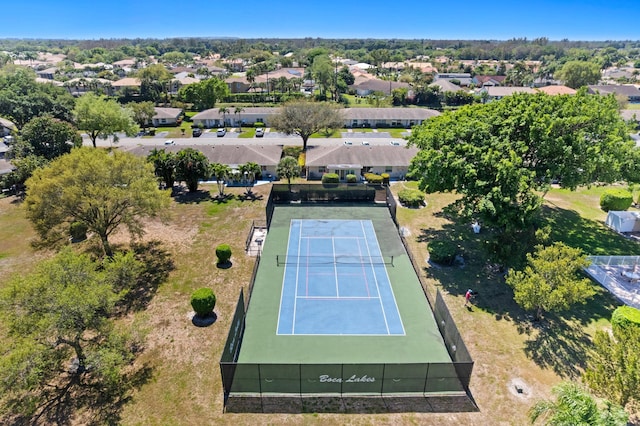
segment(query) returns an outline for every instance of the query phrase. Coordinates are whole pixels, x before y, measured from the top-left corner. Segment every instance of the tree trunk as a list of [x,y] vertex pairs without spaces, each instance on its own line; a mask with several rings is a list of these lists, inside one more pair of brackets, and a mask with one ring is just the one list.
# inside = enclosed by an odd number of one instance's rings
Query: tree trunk
[[105,254],[109,258],[113,257],[113,252],[111,247],[108,241],[108,238],[106,234],[101,234],[100,236]]

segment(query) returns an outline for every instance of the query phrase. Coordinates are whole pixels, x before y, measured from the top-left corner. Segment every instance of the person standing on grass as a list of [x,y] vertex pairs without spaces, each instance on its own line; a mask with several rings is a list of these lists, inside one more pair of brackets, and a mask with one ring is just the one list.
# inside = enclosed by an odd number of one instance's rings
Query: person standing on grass
[[465,303],[464,305],[465,307],[469,305],[470,303],[471,298],[473,295],[473,291],[470,289],[469,288],[465,294]]

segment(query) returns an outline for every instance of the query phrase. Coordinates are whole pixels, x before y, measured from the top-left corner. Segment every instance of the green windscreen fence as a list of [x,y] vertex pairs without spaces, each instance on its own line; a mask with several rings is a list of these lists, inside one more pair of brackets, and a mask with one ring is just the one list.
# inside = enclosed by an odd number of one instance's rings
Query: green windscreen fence
[[455,363],[420,363],[418,364],[237,364],[232,386],[232,393],[269,394],[385,394],[465,392],[465,387],[460,378]]
[[225,346],[221,358],[220,364],[223,386],[226,395],[228,395],[232,385],[235,372],[243,334],[245,325],[244,321],[245,317],[244,291],[241,289],[238,301]]
[[273,184],[270,196],[274,203],[295,202],[310,202],[329,201],[334,202],[373,201],[376,196],[377,187],[361,184],[348,184],[341,183],[337,184],[294,184],[290,185],[282,184]]

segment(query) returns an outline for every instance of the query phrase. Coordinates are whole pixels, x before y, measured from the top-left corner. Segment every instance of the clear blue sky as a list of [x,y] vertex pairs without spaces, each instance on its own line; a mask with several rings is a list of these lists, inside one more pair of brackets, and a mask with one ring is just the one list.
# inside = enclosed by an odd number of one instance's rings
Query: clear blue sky
[[582,40],[640,40],[640,0],[541,0],[447,1],[415,0],[393,1],[388,0],[260,1],[251,0],[227,1],[197,0],[193,1],[139,0],[78,1],[74,0],[4,0],[2,7],[2,21],[0,25],[0,38],[62,38],[66,39],[194,37],[289,38],[317,37],[326,38],[470,39],[507,39],[516,37]]

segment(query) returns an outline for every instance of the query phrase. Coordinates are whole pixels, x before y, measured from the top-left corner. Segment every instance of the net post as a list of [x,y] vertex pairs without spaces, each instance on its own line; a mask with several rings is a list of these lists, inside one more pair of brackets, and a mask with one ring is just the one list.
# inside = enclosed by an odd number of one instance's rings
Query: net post
[[394,257],[395,256],[391,255],[391,266],[394,266]]
[[279,257],[279,255],[276,255],[276,263],[278,267],[280,266]]

